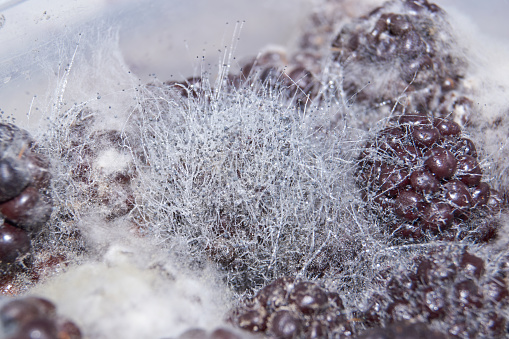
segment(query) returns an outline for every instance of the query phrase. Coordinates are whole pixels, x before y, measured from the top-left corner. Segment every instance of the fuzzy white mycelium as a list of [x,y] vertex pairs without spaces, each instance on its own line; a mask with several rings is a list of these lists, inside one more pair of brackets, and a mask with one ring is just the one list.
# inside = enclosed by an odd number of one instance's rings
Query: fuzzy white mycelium
[[[50,220],[31,236],[31,253],[3,268],[2,289],[4,295],[36,295],[52,301],[61,313],[80,327],[83,338],[175,338],[191,328],[241,327],[261,336],[293,338],[361,335],[367,327],[389,326],[400,321],[428,324],[431,329],[459,337],[506,335],[507,306],[508,240],[503,198],[507,187],[507,99],[503,93],[509,88],[500,55],[508,51],[489,45],[489,54],[481,54],[474,29],[465,37],[464,23],[424,0],[393,1],[359,19],[381,1],[317,1],[295,47],[267,49],[248,63],[235,60],[235,42],[224,52],[218,69],[202,64],[198,76],[181,81],[154,78],[148,83],[138,80],[129,70],[118,47],[117,30],[82,27],[68,34],[57,53],[49,46],[41,46],[42,52],[60,59],[58,66],[47,64],[54,76],[47,107],[41,107],[40,128],[29,127],[36,142],[35,151],[48,159],[51,182],[45,190],[54,204]],[[400,237],[391,225],[405,222],[414,228],[420,221],[370,193],[372,176],[359,181],[360,154],[367,146],[394,155],[374,142],[390,125],[407,132],[420,127],[392,117],[419,113],[432,123],[440,117],[455,121],[463,130],[454,137],[474,141],[484,182],[492,188],[491,198],[501,197],[496,206],[479,212],[475,203],[458,207],[453,221],[436,220],[438,230]],[[314,307],[315,297],[307,296],[305,308],[293,294],[300,282],[309,280],[327,291],[331,310],[333,292],[339,293],[343,323],[329,326]],[[263,305],[261,293],[250,303],[245,300],[281,277],[293,276],[286,298]],[[183,338],[251,336],[236,329],[212,332],[188,332]],[[18,338],[0,311],[5,337]],[[432,270],[455,267],[449,281]],[[259,320],[243,318],[242,306],[258,314]],[[461,182],[460,172],[441,181]],[[437,196],[429,196],[421,204],[436,204]],[[452,237],[445,237],[445,227],[453,228]],[[493,227],[483,234],[480,224]],[[477,186],[468,187],[473,197]],[[7,296],[0,301],[8,306]]]

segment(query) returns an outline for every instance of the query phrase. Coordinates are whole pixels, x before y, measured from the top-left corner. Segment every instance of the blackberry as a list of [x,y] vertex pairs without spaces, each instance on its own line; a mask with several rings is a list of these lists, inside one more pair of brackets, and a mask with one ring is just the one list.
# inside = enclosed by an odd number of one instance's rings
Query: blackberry
[[2,325],[0,334],[4,337],[13,338],[59,338],[78,339],[82,338],[81,331],[75,323],[57,314],[55,305],[51,302],[45,299],[37,297],[23,297],[25,298],[14,299],[3,304],[0,309],[0,320]]
[[490,263],[466,250],[448,251],[440,248],[432,252],[428,252],[413,259],[412,267],[409,271],[395,270],[378,275],[382,289],[372,295],[365,310],[360,317],[367,326],[385,326],[403,321],[430,323],[452,336],[461,338],[482,337],[501,337],[506,333],[507,315],[504,310],[509,306],[509,293],[505,273],[497,268],[493,269]]
[[487,216],[500,211],[504,205],[503,196],[482,180],[482,170],[477,158],[477,152],[474,143],[462,135],[459,125],[452,121],[442,118],[434,118],[421,114],[405,114],[392,119],[389,126],[377,133],[372,141],[368,142],[361,154],[357,175],[359,184],[364,190],[364,195],[367,200],[371,201],[386,223],[389,230],[394,236],[408,240],[423,240],[428,236],[443,239],[467,239],[483,242],[488,241],[494,237],[496,232],[496,220]]
[[[365,117],[364,123],[378,120],[394,108],[399,112],[407,112],[431,110],[442,116],[452,114],[456,121],[463,123],[468,121],[473,109],[473,105],[463,84],[464,70],[467,63],[463,56],[455,52],[455,38],[449,35],[450,30],[445,12],[436,5],[424,0],[409,0],[407,1],[390,1],[350,24],[343,26],[332,43],[333,56],[345,76],[342,84],[347,99],[355,99],[367,112],[361,112]],[[385,79],[379,82],[372,82],[372,78]]]
[[0,216],[3,220],[0,230],[2,237],[0,241],[0,263],[3,269],[8,264],[13,264],[17,259],[26,255],[30,250],[30,239],[41,232],[41,227],[49,220],[52,209],[52,202],[48,191],[50,178],[49,163],[42,154],[38,153],[37,145],[28,132],[8,123],[0,123]]
[[351,335],[353,330],[347,318],[342,300],[337,293],[328,291],[312,282],[289,277],[282,277],[265,286],[251,299],[246,301],[232,312],[231,321],[237,326],[245,330],[277,338],[313,338],[336,337],[346,337]]

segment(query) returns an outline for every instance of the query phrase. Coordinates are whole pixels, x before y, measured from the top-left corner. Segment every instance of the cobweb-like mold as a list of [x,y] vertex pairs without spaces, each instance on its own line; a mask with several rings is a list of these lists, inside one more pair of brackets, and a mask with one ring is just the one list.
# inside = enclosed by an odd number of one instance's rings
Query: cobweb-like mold
[[308,115],[297,108],[280,88],[244,86],[238,89],[225,87],[219,93],[204,79],[198,97],[181,95],[182,84],[178,88],[178,98],[174,99],[176,85],[146,86],[139,111],[131,116],[130,125],[134,127],[136,139],[125,138],[126,145],[142,145],[141,151],[132,150],[136,171],[141,174],[134,181],[136,204],[130,215],[141,228],[171,242],[177,237],[186,238],[191,252],[206,253],[228,273],[228,282],[241,290],[249,289],[283,275],[302,273],[306,274],[310,263],[326,247],[338,248],[344,242],[337,235],[344,233],[341,229],[346,221],[343,207],[347,200],[346,178],[351,172],[351,146],[340,141],[348,136],[341,130],[324,131],[314,127],[322,123],[320,116]]

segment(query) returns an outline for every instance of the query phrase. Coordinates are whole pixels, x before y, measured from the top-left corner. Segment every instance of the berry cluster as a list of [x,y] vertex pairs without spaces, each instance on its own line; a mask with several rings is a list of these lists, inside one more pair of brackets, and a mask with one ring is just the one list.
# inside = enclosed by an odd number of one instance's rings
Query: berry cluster
[[24,297],[26,298],[14,299],[4,304],[0,309],[0,317],[1,325],[0,336],[3,338],[15,339],[28,338],[51,338],[82,339],[81,330],[71,321],[57,314],[55,305],[48,300],[36,297]]
[[48,191],[50,180],[49,163],[41,154],[37,153],[37,147],[31,136],[25,131],[10,123],[0,123],[0,214],[2,225],[0,225],[0,265],[5,266],[14,262],[29,252],[31,244],[30,237],[40,233],[42,227],[49,219],[52,209],[52,203]]
[[[334,58],[344,70],[345,76],[343,86],[346,96],[369,106],[367,119],[378,119],[388,112],[382,108],[396,108],[402,112],[433,110],[443,117],[453,112],[453,118],[457,121],[466,122],[471,114],[472,102],[466,97],[462,82],[466,63],[460,55],[455,55],[454,38],[450,37],[445,14],[438,6],[425,0],[390,1],[349,25],[343,27],[332,44]],[[384,81],[373,83],[372,78],[384,79]]]
[[379,209],[391,231],[400,238],[422,240],[426,235],[437,236],[442,239],[458,239],[469,238],[480,241],[489,241],[495,234],[495,226],[489,219],[470,226],[468,222],[474,216],[488,212],[497,213],[503,206],[503,196],[482,180],[482,170],[477,158],[477,152],[474,143],[462,135],[459,125],[452,121],[442,118],[435,119],[421,114],[406,114],[398,117],[392,121],[390,126],[377,133],[373,140],[367,144],[360,157],[358,176],[358,182],[365,190],[365,198],[374,202],[375,208]]
[[509,292],[503,272],[496,269],[494,275],[483,259],[466,251],[459,253],[450,253],[444,250],[438,251],[414,258],[412,271],[383,272],[379,277],[382,287],[381,293],[375,293],[371,298],[366,309],[360,316],[368,326],[379,325],[385,325],[405,321],[434,323],[454,337],[471,338],[479,336],[492,338],[501,337],[506,333],[507,315],[505,311],[509,304]]
[[264,287],[251,299],[234,311],[231,319],[234,324],[245,330],[257,333],[262,333],[270,337],[279,338],[318,338],[351,336],[352,329],[347,319],[341,298],[337,293],[328,291],[311,282],[288,277],[282,277]]

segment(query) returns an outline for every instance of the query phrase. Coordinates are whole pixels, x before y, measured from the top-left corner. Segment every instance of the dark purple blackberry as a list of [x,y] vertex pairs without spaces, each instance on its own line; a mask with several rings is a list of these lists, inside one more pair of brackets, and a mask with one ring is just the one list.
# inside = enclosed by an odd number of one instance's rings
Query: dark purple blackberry
[[0,242],[0,266],[5,269],[5,264],[11,264],[28,253],[30,249],[30,238],[40,233],[43,225],[49,220],[52,209],[51,199],[48,192],[50,176],[49,171],[49,165],[44,156],[38,153],[37,146],[31,136],[25,131],[11,124],[5,123],[0,123],[0,148],[2,152],[0,162],[0,216],[3,224],[1,228],[2,238]]
[[71,321],[57,314],[55,305],[51,302],[45,299],[36,297],[24,297],[26,298],[15,299],[5,303],[0,308],[0,319],[2,326],[3,333],[0,332],[1,335],[9,338],[45,338],[52,339],[56,338],[77,339],[83,338],[81,332],[77,326]]
[[507,315],[505,311],[509,305],[509,292],[505,274],[501,271],[495,271],[481,258],[466,251],[448,251],[437,249],[436,251],[414,258],[412,267],[409,271],[395,270],[380,275],[381,289],[371,297],[365,310],[359,317],[368,326],[386,326],[404,321],[430,323],[443,330],[451,336],[461,338],[481,337],[498,338],[506,335]]
[[235,325],[245,330],[266,335],[275,338],[306,338],[343,337],[350,336],[353,332],[344,310],[343,302],[337,293],[329,292],[312,282],[302,280],[289,277],[283,277],[264,287],[251,299],[246,301],[232,313],[231,320]]
[[[355,100],[362,107],[368,106],[368,114],[373,115],[371,121],[377,121],[394,108],[399,112],[423,111],[429,109],[440,115],[449,115],[452,111],[454,120],[465,123],[472,113],[473,106],[471,101],[465,97],[466,91],[462,84],[466,62],[459,53],[455,54],[455,39],[447,33],[451,31],[446,15],[439,7],[425,0],[413,1],[390,1],[370,13],[343,27],[332,43],[333,56],[343,71],[344,77],[342,85],[348,100]],[[379,84],[373,82],[373,77],[385,79]]]
[[476,241],[487,241],[494,237],[495,220],[491,216],[501,210],[504,203],[501,195],[482,180],[482,170],[477,158],[477,153],[472,141],[463,137],[459,126],[454,122],[443,118],[437,119],[421,114],[405,114],[392,119],[389,126],[377,133],[373,140],[367,143],[361,154],[358,173],[358,182],[364,190],[366,199],[373,202],[375,210],[380,214],[386,223],[389,231],[399,238],[417,240],[423,240],[426,235],[443,239],[462,239],[466,238]]
[[375,328],[364,332],[360,335],[353,338],[357,339],[427,339],[431,338],[438,339],[446,339],[449,337],[440,332],[431,329],[424,323],[406,323],[398,323],[392,324],[386,327]]

